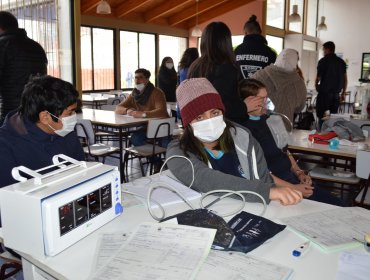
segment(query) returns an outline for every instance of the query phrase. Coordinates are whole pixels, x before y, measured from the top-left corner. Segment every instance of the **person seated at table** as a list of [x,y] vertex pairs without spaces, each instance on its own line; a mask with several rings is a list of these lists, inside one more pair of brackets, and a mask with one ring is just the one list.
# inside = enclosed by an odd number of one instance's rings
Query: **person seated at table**
[[343,202],[337,198],[330,195],[330,193],[317,187],[315,189],[312,183],[311,177],[301,170],[294,158],[289,152],[286,145],[279,147],[284,145],[276,142],[272,133],[277,134],[276,128],[271,127],[272,125],[279,126],[281,130],[285,128],[280,116],[275,115],[274,117],[280,118],[281,125],[275,122],[269,122],[270,116],[266,114],[266,102],[268,94],[266,87],[262,82],[254,79],[246,79],[239,82],[239,90],[242,100],[251,96],[258,97],[260,101],[260,109],[249,112],[249,118],[246,119],[243,125],[248,128],[254,137],[259,143],[263,151],[268,167],[275,182],[279,182],[280,185],[299,190],[305,198],[313,200],[342,206]]
[[11,175],[12,168],[22,165],[33,170],[36,170],[51,165],[53,156],[59,154],[64,154],[78,160],[84,160],[84,154],[80,143],[74,129],[77,120],[75,112],[79,94],[71,84],[65,81],[49,76],[38,76],[31,79],[25,86],[22,96],[20,107],[16,110],[9,113],[6,118],[4,124],[0,129],[0,160],[1,164],[0,173],[0,188],[16,182]]
[[[165,118],[169,117],[167,110],[167,108],[165,96],[162,90],[154,86],[149,80],[151,75],[150,71],[143,68],[140,68],[135,71],[135,87],[130,95],[117,106],[115,112],[118,114],[126,114],[138,118]],[[135,146],[145,145],[146,141],[146,132],[144,128],[142,130],[131,134],[131,143]]]
[[[184,156],[190,159],[194,167],[194,189],[202,192],[206,192],[218,189],[225,189],[237,191],[245,190],[257,192],[268,202],[272,200],[277,200],[284,205],[297,204],[302,198],[302,192],[290,188],[277,186],[273,179],[270,175],[261,149],[257,141],[252,137],[247,129],[224,118],[225,107],[220,96],[214,87],[206,78],[194,78],[182,82],[177,89],[177,99],[180,107],[184,128],[184,132],[180,139],[172,141],[167,148],[166,158],[173,156]],[[167,163],[171,172],[184,184],[189,185],[192,179],[192,170],[190,164],[182,158],[173,158]],[[246,194],[247,201],[261,201],[258,197]]]

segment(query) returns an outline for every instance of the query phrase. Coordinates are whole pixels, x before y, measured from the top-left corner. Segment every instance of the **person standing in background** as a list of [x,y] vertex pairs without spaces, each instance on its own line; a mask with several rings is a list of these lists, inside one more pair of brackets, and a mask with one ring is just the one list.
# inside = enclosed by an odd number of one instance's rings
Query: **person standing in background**
[[240,67],[240,70],[243,78],[248,78],[254,73],[259,70],[264,68],[269,65],[275,62],[276,58],[276,53],[267,45],[267,41],[261,34],[262,30],[259,24],[255,15],[252,15],[249,19],[244,26],[244,30],[245,36],[242,44],[241,44],[235,49],[236,61]]
[[[188,78],[196,78],[205,77],[210,81],[220,95],[225,108],[225,117],[230,120],[238,123],[242,123],[248,114],[247,110],[254,110],[258,108],[258,103],[248,106],[241,100],[238,91],[238,84],[240,73],[237,65],[235,61],[235,56],[232,49],[231,32],[227,25],[222,22],[212,22],[206,26],[202,34],[200,47],[202,56],[193,62],[189,69]],[[181,105],[179,110],[182,110]]]
[[0,87],[1,107],[0,126],[1,126],[7,114],[11,111],[17,108],[20,104],[22,93],[25,85],[28,81],[31,75],[45,75],[47,72],[47,63],[48,63],[45,51],[40,44],[27,37],[26,30],[18,28],[18,22],[15,16],[8,12],[4,11],[0,11]]
[[177,73],[174,68],[173,58],[169,57],[164,57],[160,66],[158,76],[158,88],[159,88],[165,93],[166,101],[169,102],[175,102],[176,100],[176,95],[177,77]]
[[319,60],[317,68],[317,76],[315,82],[315,86],[318,93],[316,104],[316,113],[319,120],[319,126],[321,126],[325,111],[328,110],[332,113],[337,113],[338,111],[340,100],[340,92],[341,94],[341,99],[344,101],[347,84],[346,63],[335,54],[335,44],[330,41],[323,44],[323,49],[324,57]]
[[304,108],[307,94],[307,90],[304,81],[297,72],[298,56],[298,52],[293,49],[284,49],[277,58],[275,64],[270,65],[265,68],[258,71],[250,77],[263,83],[266,87],[269,97],[275,106],[275,111],[282,114],[286,115],[293,124],[294,120],[294,113],[299,113]]
[[189,68],[192,63],[193,62],[199,57],[199,53],[197,48],[187,48],[183,54],[183,55],[179,63],[178,71],[179,73],[179,84],[186,79],[187,79],[188,71]]

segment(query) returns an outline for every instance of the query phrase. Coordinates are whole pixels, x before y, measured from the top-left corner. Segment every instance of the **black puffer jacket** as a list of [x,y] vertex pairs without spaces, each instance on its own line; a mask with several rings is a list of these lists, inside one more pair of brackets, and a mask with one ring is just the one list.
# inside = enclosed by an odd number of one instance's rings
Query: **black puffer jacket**
[[47,73],[47,59],[46,54],[40,44],[27,37],[26,31],[23,29],[18,29],[14,30],[8,31],[0,35],[0,96],[2,100],[0,123],[1,124],[8,112],[17,108],[20,104],[21,96],[23,91],[24,85],[28,82],[30,75]]
[[238,46],[235,50],[236,60],[240,68],[241,73],[243,78],[248,78],[254,73],[259,70],[264,68],[272,63],[274,63],[276,59],[276,54],[267,44],[267,40],[261,35],[255,34],[251,34],[245,36],[242,44]]

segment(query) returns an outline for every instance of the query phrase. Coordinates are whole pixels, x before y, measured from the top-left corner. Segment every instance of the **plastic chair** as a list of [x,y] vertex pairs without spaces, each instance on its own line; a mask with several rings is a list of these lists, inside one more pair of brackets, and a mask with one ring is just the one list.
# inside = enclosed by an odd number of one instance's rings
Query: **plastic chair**
[[370,168],[369,170],[370,162],[370,151],[358,151],[356,157],[356,173],[357,177],[364,179],[363,183],[359,192],[354,201],[356,205],[362,206],[363,207],[370,208],[370,194],[369,190],[370,184]]
[[[138,158],[139,160],[142,176],[145,176],[144,168],[142,159],[146,157],[147,161],[146,164],[150,164],[150,176],[153,171],[153,157],[160,157],[165,155],[167,149],[158,145],[159,138],[167,137],[169,139],[172,137],[175,125],[175,118],[171,118],[149,120],[147,127],[146,135],[148,143],[140,146],[125,148],[124,165],[127,178],[128,160],[131,159]],[[126,178],[126,182],[129,180]]]
[[338,111],[338,113],[346,113],[347,110],[347,113],[354,113],[355,111],[355,102],[357,94],[357,91],[354,95],[354,97],[352,100],[352,93],[351,91],[347,91],[346,93],[345,91],[345,99],[344,101],[340,103]]
[[114,154],[119,153],[119,147],[115,147],[105,144],[96,142],[96,138],[92,124],[90,120],[80,119],[76,125],[75,129],[78,137],[80,138],[86,158],[87,159],[90,157],[94,158],[97,161],[99,161],[99,157],[101,157],[104,164],[105,158]]

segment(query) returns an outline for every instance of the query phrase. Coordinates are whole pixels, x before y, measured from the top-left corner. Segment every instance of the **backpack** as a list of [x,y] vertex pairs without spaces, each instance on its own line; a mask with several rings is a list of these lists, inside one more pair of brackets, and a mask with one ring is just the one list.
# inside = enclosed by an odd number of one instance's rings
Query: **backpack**
[[298,114],[298,120],[296,123],[295,128],[300,129],[307,130],[311,130],[315,120],[313,113],[309,111],[305,111]]

